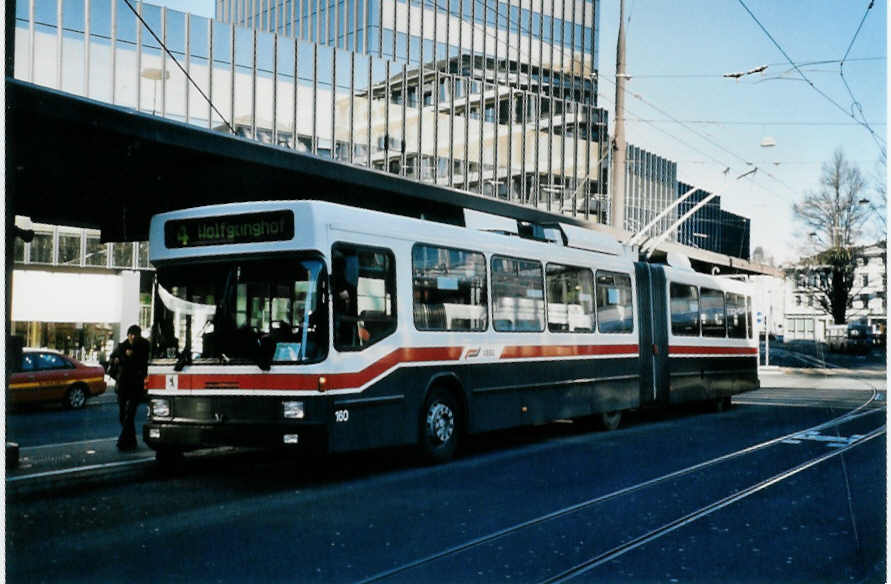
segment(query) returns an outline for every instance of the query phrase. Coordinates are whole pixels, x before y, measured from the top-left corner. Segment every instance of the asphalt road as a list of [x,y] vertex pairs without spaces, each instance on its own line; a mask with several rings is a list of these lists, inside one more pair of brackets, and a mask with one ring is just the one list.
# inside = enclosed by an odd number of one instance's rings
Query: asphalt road
[[[796,395],[790,389],[717,415],[692,408],[631,416],[617,432],[588,432],[578,424],[563,423],[472,438],[457,461],[431,467],[418,465],[408,450],[387,450],[310,460],[284,459],[271,454],[239,453],[190,460],[181,475],[10,501],[6,509],[8,582],[54,581],[127,582],[156,581],[219,582],[542,582],[566,572],[570,581],[679,582],[885,582],[885,436],[854,442],[885,422],[883,410],[673,476],[666,475],[834,419],[865,398],[869,392],[824,392],[789,403]],[[830,457],[808,468],[798,467],[821,456]],[[746,496],[748,487],[776,480]],[[788,477],[776,478],[795,466],[801,469]],[[713,509],[714,502],[739,497]],[[676,519],[689,518],[664,532]]]
[[[78,410],[67,410],[56,404],[47,404],[38,406],[20,407],[8,412],[6,419],[7,440],[18,443],[23,448],[76,441],[115,437],[120,433],[119,413],[115,395],[113,389],[103,394],[89,399],[84,407]],[[141,404],[136,415],[137,426],[141,426],[147,415],[147,406]]]

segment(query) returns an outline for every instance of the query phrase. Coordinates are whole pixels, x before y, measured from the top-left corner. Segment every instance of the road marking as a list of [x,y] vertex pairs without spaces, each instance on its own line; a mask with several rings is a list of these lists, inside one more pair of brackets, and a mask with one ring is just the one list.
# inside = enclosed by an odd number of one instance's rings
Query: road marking
[[76,441],[63,443],[57,443],[26,447],[21,447],[21,452],[51,448],[79,445],[84,445],[94,443],[104,442],[117,440],[117,437],[111,437],[107,438],[103,438],[80,441]]
[[[855,434],[849,437],[839,436],[824,435],[817,431],[813,431],[800,434],[795,436],[794,439],[807,440],[826,443],[827,446],[833,448],[838,448],[847,446],[863,438],[863,435]],[[801,443],[799,441],[795,443]]]
[[10,477],[6,479],[6,483],[14,483],[41,478],[63,477],[69,475],[74,475],[90,471],[108,469],[126,466],[133,466],[153,462],[154,458],[146,457],[131,460],[99,464],[44,472]]

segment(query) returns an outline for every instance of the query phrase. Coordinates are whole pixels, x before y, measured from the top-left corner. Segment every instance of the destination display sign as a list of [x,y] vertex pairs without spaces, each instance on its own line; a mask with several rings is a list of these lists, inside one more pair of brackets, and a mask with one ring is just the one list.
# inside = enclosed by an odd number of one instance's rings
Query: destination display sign
[[240,244],[291,240],[294,235],[294,213],[288,210],[173,220],[165,222],[165,245],[169,249],[217,245]]

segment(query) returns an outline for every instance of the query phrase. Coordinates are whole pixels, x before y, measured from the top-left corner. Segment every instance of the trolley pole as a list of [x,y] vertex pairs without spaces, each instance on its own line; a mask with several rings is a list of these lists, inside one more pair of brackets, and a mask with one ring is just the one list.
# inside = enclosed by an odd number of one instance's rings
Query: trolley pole
[[620,7],[616,62],[616,79],[614,137],[612,145],[613,155],[610,172],[611,214],[611,225],[615,229],[620,240],[624,240],[625,231],[624,227],[626,147],[624,125],[624,96],[626,76],[625,69],[624,0],[620,0]]

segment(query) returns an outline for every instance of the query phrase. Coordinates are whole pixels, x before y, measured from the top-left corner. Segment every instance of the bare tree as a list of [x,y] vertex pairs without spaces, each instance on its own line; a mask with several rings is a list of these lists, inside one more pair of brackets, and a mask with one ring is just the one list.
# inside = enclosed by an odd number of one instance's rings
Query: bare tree
[[873,196],[872,200],[867,203],[873,212],[872,217],[873,226],[880,238],[884,237],[887,232],[887,207],[888,203],[887,199],[886,182],[886,161],[883,156],[877,163],[872,178],[872,186]]
[[856,244],[862,233],[863,227],[870,215],[870,207],[862,203],[862,196],[867,186],[866,180],[858,167],[849,163],[841,150],[836,150],[831,161],[823,164],[819,190],[806,193],[804,200],[792,206],[797,219],[809,230],[807,243],[810,247],[810,254],[803,263],[812,277],[808,279],[815,292],[815,299],[821,308],[832,315],[835,324],[845,324],[847,310],[852,304],[853,297],[851,293],[854,282]]

